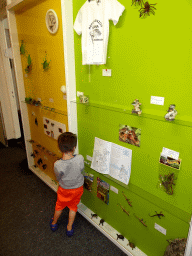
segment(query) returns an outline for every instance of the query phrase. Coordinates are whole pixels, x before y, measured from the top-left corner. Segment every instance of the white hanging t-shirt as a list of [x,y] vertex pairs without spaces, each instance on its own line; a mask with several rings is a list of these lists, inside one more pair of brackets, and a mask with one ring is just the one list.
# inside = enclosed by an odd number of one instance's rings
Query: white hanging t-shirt
[[94,64],[106,64],[107,48],[108,44],[109,30],[109,20],[112,20],[115,26],[118,22],[119,18],[122,14],[125,8],[124,6],[120,4],[117,0],[91,0],[90,2],[87,0],[81,8],[78,13],[74,25],[74,29],[78,35],[82,35],[82,40],[81,44],[82,48],[82,64],[84,65],[89,64],[87,65]]

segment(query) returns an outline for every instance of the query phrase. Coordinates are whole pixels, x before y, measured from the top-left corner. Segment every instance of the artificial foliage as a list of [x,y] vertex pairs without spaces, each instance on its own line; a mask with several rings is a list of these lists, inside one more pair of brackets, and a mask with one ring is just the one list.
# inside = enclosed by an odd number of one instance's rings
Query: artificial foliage
[[160,186],[162,186],[164,190],[168,195],[172,195],[173,193],[173,187],[175,184],[175,179],[176,181],[175,174],[173,172],[165,175],[161,175],[160,173],[159,178],[160,182]]
[[167,240],[169,244],[166,249],[165,254],[164,252],[164,256],[184,256],[185,252],[185,251],[187,240],[186,238],[181,238],[183,239],[178,238],[177,239],[171,240]]

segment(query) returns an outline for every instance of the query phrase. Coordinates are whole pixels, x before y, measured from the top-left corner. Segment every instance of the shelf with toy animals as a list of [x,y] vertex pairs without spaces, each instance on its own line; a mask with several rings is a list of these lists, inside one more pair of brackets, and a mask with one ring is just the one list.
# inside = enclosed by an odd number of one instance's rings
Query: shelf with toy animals
[[[131,193],[148,202],[153,204],[155,206],[164,210],[173,216],[174,216],[182,221],[186,223],[189,223],[192,215],[187,212],[180,209],[171,203],[171,201],[167,202],[161,198],[156,196],[137,186],[131,183],[130,182],[128,186],[121,182],[115,179],[109,175],[105,174],[99,174],[105,179],[106,178],[116,183],[126,190],[128,190],[130,194]],[[85,163],[85,171],[87,168],[88,172],[89,173],[95,173],[95,172],[90,166],[90,162],[88,161],[84,161]]]
[[162,111],[159,111],[159,112],[155,110],[154,114],[147,113],[141,112],[143,113],[135,111],[130,108],[124,108],[120,106],[116,107],[108,105],[103,104],[93,103],[88,101],[87,103],[82,103],[80,99],[75,100],[71,101],[72,104],[83,105],[86,107],[84,108],[93,108],[104,109],[109,111],[122,113],[128,115],[135,116],[139,118],[150,119],[160,121],[171,124],[176,125],[191,127],[192,127],[192,121],[190,117],[186,116],[179,120],[177,116],[176,119],[172,119],[165,118],[165,114],[167,115],[166,113],[162,114]]
[[30,156],[34,158],[34,165],[30,166],[30,169],[40,178],[55,191],[57,191],[58,185],[58,183],[54,174],[54,162],[60,158],[58,155],[53,152],[52,152],[33,140],[32,140],[27,141],[31,144],[32,144],[32,151]]
[[67,111],[57,110],[59,109],[49,107],[47,106],[41,105],[43,104],[39,101],[31,98],[26,98],[24,102],[23,100],[22,103],[26,103],[25,104],[39,108],[43,110],[49,111],[54,113],[62,115],[67,116]]
[[123,236],[116,230],[106,222],[98,216],[97,215],[97,214],[92,211],[82,203],[81,202],[78,206],[78,212],[84,217],[101,232],[117,246],[125,253],[130,256],[146,256],[146,254],[139,249],[139,248],[135,246],[135,244],[128,240]]

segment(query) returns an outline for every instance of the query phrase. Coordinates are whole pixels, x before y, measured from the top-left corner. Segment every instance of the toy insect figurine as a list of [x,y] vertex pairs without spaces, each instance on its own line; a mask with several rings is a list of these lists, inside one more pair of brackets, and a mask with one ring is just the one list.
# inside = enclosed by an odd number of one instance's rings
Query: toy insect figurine
[[154,16],[155,14],[154,10],[155,10],[157,9],[153,6],[157,4],[149,4],[149,2],[145,2],[144,4],[144,8],[142,8],[138,11],[140,11],[140,16],[138,17],[142,17],[144,14],[144,18],[146,13],[147,15],[148,13],[149,17],[151,12]]
[[175,118],[177,114],[177,111],[175,109],[175,104],[171,104],[168,110],[168,112],[165,116],[165,119],[168,121],[173,121]]
[[133,108],[132,113],[135,113],[139,115],[143,112],[140,110],[140,108],[141,102],[140,104],[138,99],[134,99],[136,100],[131,104],[134,106],[134,110]]
[[134,212],[135,217],[139,219],[139,220],[143,225],[147,227],[147,226],[143,220],[143,219],[138,218],[135,214]]
[[136,7],[136,4],[142,6],[143,2],[143,0],[132,0],[132,6],[134,3]]
[[132,203],[131,205],[132,201],[131,203],[130,201],[125,195],[123,191],[122,192],[126,200],[131,207],[132,207]]
[[[119,203],[119,205],[123,211],[124,212],[129,216],[129,212],[124,209],[126,208],[123,208]],[[118,204],[117,203],[117,205],[118,205]]]
[[159,216],[157,217],[160,219],[162,218],[160,217],[165,217],[164,214],[163,215],[161,211],[158,215],[157,210],[156,212],[155,210],[156,214],[152,216],[148,215],[151,217]]
[[120,239],[124,241],[124,236],[120,234],[121,235],[117,234],[117,240]]
[[47,165],[45,164],[43,165],[42,166],[44,170],[47,168]]
[[37,161],[38,165],[39,165],[43,163],[41,158]]
[[47,53],[44,60],[43,61],[45,62],[42,63],[44,71],[46,71],[51,67],[49,65],[51,61],[49,62],[47,62],[46,56],[47,58]]

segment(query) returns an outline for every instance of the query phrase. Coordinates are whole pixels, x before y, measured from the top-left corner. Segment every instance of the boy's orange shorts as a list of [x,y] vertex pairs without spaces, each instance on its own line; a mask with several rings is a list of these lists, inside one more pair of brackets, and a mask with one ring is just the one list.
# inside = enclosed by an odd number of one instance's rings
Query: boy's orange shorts
[[83,186],[79,187],[80,188],[70,189],[63,189],[63,188],[59,186],[57,193],[57,200],[55,208],[56,212],[57,211],[63,210],[66,206],[70,209],[76,212],[77,212],[77,205],[79,204],[81,197],[83,193]]

